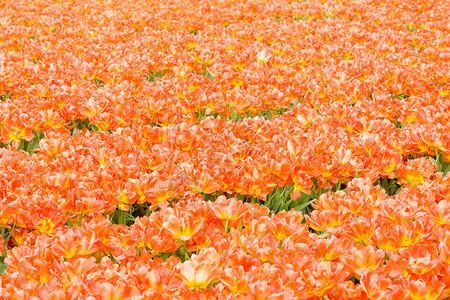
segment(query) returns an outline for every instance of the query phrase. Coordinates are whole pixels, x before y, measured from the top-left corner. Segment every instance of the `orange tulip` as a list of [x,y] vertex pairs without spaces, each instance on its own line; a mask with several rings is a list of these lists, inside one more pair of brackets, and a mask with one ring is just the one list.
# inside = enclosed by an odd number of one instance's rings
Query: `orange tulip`
[[69,258],[76,256],[83,256],[90,255],[97,252],[101,248],[103,244],[102,240],[96,237],[95,233],[92,233],[87,236],[83,235],[82,231],[76,230],[71,230],[59,237],[55,237],[54,245],[53,251],[55,255],[64,257]]
[[366,245],[372,244],[372,238],[375,232],[376,224],[374,220],[363,217],[359,216],[361,217],[355,218],[351,218],[348,224],[344,228],[345,235],[349,238],[358,243],[362,243]]
[[450,232],[446,231],[445,234],[445,238],[440,242],[438,247],[440,255],[446,264],[450,265]]
[[436,165],[431,162],[431,160],[424,158],[420,158],[418,159],[410,160],[404,165],[399,166],[397,169],[397,176],[401,179],[397,182],[400,184],[408,184],[414,186],[419,184],[425,182],[425,179],[429,179],[432,174],[436,171]]
[[261,50],[257,55],[256,59],[259,64],[265,64],[269,61],[268,60],[273,56],[265,50]]
[[392,295],[392,290],[397,287],[391,283],[393,281],[380,270],[373,270],[363,274],[360,279],[360,283],[368,298],[376,300],[389,299]]
[[390,225],[388,224],[379,224],[382,225],[378,227],[375,231],[373,237],[374,242],[376,246],[380,249],[393,251],[397,251],[402,247],[400,243],[396,237],[390,231]]
[[437,203],[433,201],[427,206],[427,218],[431,220],[431,221],[440,225],[449,225],[450,223],[450,202],[448,201],[443,200],[438,203]]
[[309,226],[315,230],[320,231],[334,230],[339,227],[345,222],[347,221],[351,213],[345,209],[344,211],[332,210],[328,210],[318,211],[316,210],[311,213],[311,217],[305,215],[305,218]]
[[399,250],[399,254],[394,254],[390,256],[390,259],[387,264],[391,270],[390,274],[392,276],[396,275],[406,277],[410,274],[415,274],[421,276],[438,268],[442,262],[442,259],[438,256],[438,252],[435,244],[416,244],[410,246],[407,248],[402,248]]
[[347,242],[337,238],[333,234],[331,237],[326,239],[322,238],[318,238],[314,243],[316,247],[315,253],[316,251],[316,257],[320,257],[320,260],[329,261],[333,261],[340,257],[344,253]]
[[444,283],[440,282],[437,276],[430,277],[422,279],[414,280],[412,278],[408,278],[408,280],[405,280],[403,286],[406,291],[409,291],[409,295],[404,299],[412,299],[417,300],[415,299],[432,300],[439,300],[446,296]]
[[246,294],[250,292],[249,284],[251,279],[251,275],[247,275],[242,266],[240,266],[233,268],[226,268],[220,271],[218,276],[220,281],[231,293],[236,294]]
[[209,207],[213,212],[216,217],[221,220],[238,220],[247,212],[245,204],[241,201],[239,201],[234,198],[227,198],[221,194],[214,202],[208,202]]
[[265,221],[267,228],[277,239],[281,241],[287,238],[291,240],[295,243],[299,242],[306,238],[307,234],[307,227],[305,224],[301,224],[303,219],[302,213],[292,210],[288,212],[283,211],[273,216],[272,218]]
[[177,267],[179,274],[177,274],[183,281],[185,285],[189,288],[195,288],[204,289],[217,280],[217,274],[219,261],[219,257],[217,253],[214,249],[215,248],[211,248],[201,253],[198,256],[194,254],[189,261],[184,262]]
[[361,246],[356,248],[350,249],[340,257],[341,262],[354,273],[356,278],[360,278],[363,274],[369,270],[374,270],[378,268],[384,261],[385,257],[385,253],[382,249],[375,250],[374,246]]
[[132,296],[132,287],[128,284],[126,282],[120,281],[122,282],[116,282],[113,284],[109,282],[105,282],[100,284],[96,287],[101,295],[101,299],[106,300],[119,300],[127,298],[131,296]]
[[344,266],[340,263],[325,261],[318,262],[316,261],[311,261],[303,271],[301,275],[305,283],[306,293],[317,296],[323,296],[333,292],[336,288],[338,284],[349,278],[349,273],[344,270]]
[[167,219],[162,225],[165,230],[172,235],[174,239],[179,240],[185,242],[189,240],[196,234],[200,231],[204,224],[204,220],[200,218],[201,219],[197,219],[190,214],[185,214],[181,219],[171,214]]
[[174,252],[182,246],[177,244],[171,236],[171,235],[155,228],[148,228],[143,233],[142,242],[138,243],[140,247],[147,247],[152,254],[156,256],[160,255],[161,253]]

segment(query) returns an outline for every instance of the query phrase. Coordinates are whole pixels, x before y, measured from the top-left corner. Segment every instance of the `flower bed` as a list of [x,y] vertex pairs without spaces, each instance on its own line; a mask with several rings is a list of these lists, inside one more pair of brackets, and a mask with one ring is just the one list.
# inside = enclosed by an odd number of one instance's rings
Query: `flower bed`
[[121,1],[72,0],[0,1],[0,254],[0,299],[445,299],[450,296],[450,147],[450,32],[447,1],[281,1],[277,0]]

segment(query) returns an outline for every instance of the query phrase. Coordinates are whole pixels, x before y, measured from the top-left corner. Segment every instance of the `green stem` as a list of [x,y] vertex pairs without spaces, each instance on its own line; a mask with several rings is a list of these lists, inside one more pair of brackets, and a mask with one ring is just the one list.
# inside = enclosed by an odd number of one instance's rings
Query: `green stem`
[[228,225],[229,221],[227,218],[225,226],[225,232],[228,233]]
[[81,224],[82,218],[84,214],[83,211],[80,215],[79,221],[78,222],[78,226],[81,227]]
[[4,236],[4,245],[6,246],[12,235],[12,233],[16,228],[16,226],[15,221],[12,226],[11,227],[11,228],[6,236]]
[[341,179],[340,179],[337,185],[337,187],[336,191],[340,190],[341,188]]
[[183,241],[183,248],[184,252],[185,260],[189,260],[188,249],[187,251],[186,241]]
[[152,114],[151,121],[151,126],[155,125],[153,123],[153,122],[156,111],[154,110]]
[[388,192],[389,192],[388,190],[388,186],[387,177],[383,177],[382,180],[382,185],[384,189]]
[[436,169],[437,172],[440,172],[441,170],[441,165],[439,161],[440,155],[440,151],[438,154],[438,151],[436,147],[434,148],[435,152],[435,163],[437,168]]
[[118,224],[122,224],[123,220],[123,212],[121,209],[118,214]]

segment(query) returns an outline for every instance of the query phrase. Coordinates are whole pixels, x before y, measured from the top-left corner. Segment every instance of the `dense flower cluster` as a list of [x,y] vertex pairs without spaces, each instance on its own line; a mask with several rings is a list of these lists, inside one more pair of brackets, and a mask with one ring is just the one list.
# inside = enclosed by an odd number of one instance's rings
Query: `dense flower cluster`
[[194,1],[48,0],[38,1],[0,1],[0,254],[0,299],[441,299],[450,297],[450,147],[450,21],[448,1],[384,1],[204,0]]

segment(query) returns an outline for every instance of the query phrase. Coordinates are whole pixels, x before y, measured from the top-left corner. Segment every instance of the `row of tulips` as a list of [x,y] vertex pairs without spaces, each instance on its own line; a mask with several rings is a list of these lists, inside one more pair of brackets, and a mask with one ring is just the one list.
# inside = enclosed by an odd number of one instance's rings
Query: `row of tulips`
[[[214,202],[205,202],[199,195],[191,194],[172,206],[165,205],[148,217],[138,218],[132,226],[111,225],[108,219],[102,216],[82,220],[79,226],[59,230],[50,236],[18,228],[12,232],[11,243],[16,245],[9,253],[5,261],[9,266],[7,276],[2,277],[3,295],[15,299],[31,299],[32,295],[45,299],[126,299],[141,299],[150,297],[156,299],[309,299],[326,296],[331,299],[442,299],[448,296],[450,280],[450,236],[448,232],[450,222],[449,179],[438,176],[426,183],[404,189],[396,196],[388,196],[382,188],[374,187],[370,179],[356,178],[348,183],[346,192],[326,193],[319,198],[310,217],[295,211],[283,212],[270,216],[267,208],[221,196]],[[310,227],[318,233],[309,232]]]
[[[425,5],[418,13],[415,2],[408,5],[368,2],[363,5],[342,1],[337,3],[299,2],[256,6],[246,2],[234,4],[199,2],[204,18],[198,25],[196,13],[189,13],[182,2],[175,2],[154,10],[144,9],[150,4],[96,3],[67,3],[41,2],[20,10],[20,2],[6,4],[2,10],[0,89],[2,99],[10,99],[2,107],[1,125],[10,125],[0,133],[4,144],[23,139],[30,139],[32,131],[64,127],[70,121],[88,118],[99,130],[111,130],[132,125],[156,124],[162,126],[182,122],[197,123],[206,115],[219,115],[228,118],[263,115],[268,111],[278,111],[300,101],[315,107],[332,102],[340,102],[351,105],[361,101],[370,103],[373,92],[414,99],[390,105],[393,109],[375,109],[384,117],[404,123],[425,122],[431,113],[421,107],[445,100],[448,93],[449,56],[447,50],[449,46],[448,27],[442,16],[442,2]],[[304,11],[308,17],[296,21],[297,11]],[[245,17],[236,16],[236,10],[247,12]],[[226,7],[225,12],[218,13],[218,7]]]
[[290,1],[207,0],[193,1],[46,0],[37,2],[0,1],[0,143],[0,253],[0,299],[436,299],[450,297],[449,211],[450,129],[450,88],[449,23],[446,1]]
[[[266,121],[262,119],[246,119],[242,122],[228,122],[222,119],[207,118],[199,126],[182,123],[176,126],[156,127],[145,126],[140,128],[118,130],[112,133],[80,131],[76,137],[66,133],[47,133],[33,156],[24,151],[14,152],[12,147],[0,150],[2,179],[0,187],[3,196],[0,226],[15,224],[51,234],[66,222],[85,216],[92,217],[113,212],[117,207],[123,211],[129,211],[132,204],[147,204],[152,211],[162,202],[175,200],[190,192],[207,195],[246,195],[256,201],[264,201],[277,186],[286,188],[292,200],[303,199],[319,188],[337,190],[343,188],[351,178],[364,177],[373,180],[396,181],[398,185],[415,186],[449,170],[449,126],[418,125],[399,130],[389,121],[373,120],[369,122],[364,118],[352,120],[354,130],[348,130],[350,125],[337,119],[316,115],[307,126],[298,121],[300,114],[295,117],[297,121],[289,121],[294,114],[287,113],[281,117]],[[332,135],[336,139],[326,139]]]

